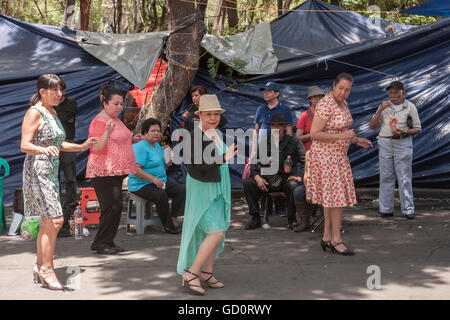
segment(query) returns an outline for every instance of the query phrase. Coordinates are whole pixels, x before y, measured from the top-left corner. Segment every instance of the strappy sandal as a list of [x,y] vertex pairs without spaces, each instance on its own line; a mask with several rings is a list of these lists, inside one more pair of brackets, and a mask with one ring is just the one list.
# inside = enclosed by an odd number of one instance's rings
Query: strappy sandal
[[202,286],[191,284],[189,283],[192,281],[199,278],[199,276],[191,272],[190,270],[186,269],[184,271],[192,275],[194,277],[188,280],[185,274],[183,274],[182,279],[182,287],[184,287],[187,282],[188,285],[190,290],[201,295],[205,295],[205,291]]
[[208,279],[204,280],[200,279],[200,281],[204,282],[211,288],[223,288],[224,286],[225,285],[217,280],[215,281],[217,282],[211,283],[210,281],[214,276],[213,277],[213,273],[202,271],[200,272],[206,274],[210,275]]
[[42,265],[36,264],[35,263],[32,269],[33,273],[33,277],[34,283],[41,283],[39,275],[39,270],[41,266]]
[[55,274],[54,270],[48,269],[43,266],[41,266],[39,273],[39,277],[43,285],[48,287],[49,289],[54,290],[64,290],[64,288],[58,280],[52,281],[53,275]]
[[341,252],[336,249],[336,247],[342,244],[345,246],[344,241],[343,243],[342,241],[338,243],[333,245],[334,244],[330,243],[331,245],[331,249],[333,254],[337,253],[338,254],[345,256],[351,256],[355,255],[355,252],[351,250],[348,247],[345,251]]

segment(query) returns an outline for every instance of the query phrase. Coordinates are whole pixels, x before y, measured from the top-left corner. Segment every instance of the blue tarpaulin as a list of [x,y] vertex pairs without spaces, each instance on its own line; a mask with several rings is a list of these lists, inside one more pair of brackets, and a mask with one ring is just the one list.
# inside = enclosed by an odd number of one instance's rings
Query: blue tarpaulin
[[[279,61],[277,72],[241,81],[230,81],[219,76],[213,83],[205,69],[199,71],[193,84],[204,84],[210,93],[217,93],[224,108],[228,123],[227,128],[245,130],[252,127],[257,106],[264,102],[259,87],[267,81],[277,81],[281,86],[281,101],[290,107],[297,117],[307,108],[306,91],[311,85],[318,85],[328,92],[337,73],[344,71],[352,73],[356,81],[348,100],[354,121],[353,127],[358,135],[370,139],[375,147],[365,151],[352,145],[349,151],[356,186],[378,186],[378,154],[376,140],[377,131],[369,130],[368,123],[381,101],[387,99],[385,88],[390,81],[399,79],[405,83],[407,98],[417,105],[423,128],[422,133],[414,138],[413,182],[416,186],[450,188],[450,121],[448,80],[449,76],[450,20],[445,20],[420,27],[394,25],[399,35],[393,36],[383,31],[386,24],[381,20],[381,27],[376,31],[368,31],[367,18],[350,12],[323,12],[343,9],[314,0],[310,0],[297,8],[322,8],[315,12],[292,11],[271,22],[272,44]],[[81,142],[87,137],[89,123],[99,110],[98,92],[100,86],[111,81],[125,90],[131,89],[130,84],[112,68],[93,57],[74,42],[75,33],[69,30],[20,22],[0,15],[0,115],[0,157],[5,158],[11,166],[11,176],[4,180],[6,201],[11,202],[14,189],[22,187],[22,170],[24,155],[20,150],[21,126],[24,115],[28,107],[28,100],[36,92],[36,78],[43,73],[57,73],[67,82],[67,96],[77,100],[78,106],[76,142]],[[232,188],[241,188],[242,165],[231,165]],[[78,178],[83,178],[88,151],[77,155],[77,168]],[[181,114],[189,100],[173,117],[181,123]],[[176,127],[177,121],[173,121],[172,128]]]
[[[11,174],[4,182],[5,188],[4,195],[6,203],[11,203],[14,190],[22,187],[22,175],[23,163],[25,154],[20,151],[21,129],[23,118],[29,106],[29,99],[36,91],[36,80],[41,74],[52,73],[60,75],[67,84],[67,96],[76,100],[78,104],[76,127],[76,142],[82,142],[87,138],[90,121],[100,111],[99,94],[99,88],[106,83],[111,83],[126,91],[130,90],[133,86],[109,66],[96,59],[85,51],[75,42],[75,32],[71,30],[25,23],[0,15],[0,126],[1,130],[0,141],[0,157],[6,159],[11,168]],[[82,179],[84,175],[88,151],[77,155],[77,172]]]
[[[361,41],[347,42],[341,38],[350,36],[351,30],[346,35],[336,31],[346,30],[367,18],[354,18],[355,13],[307,12],[292,11],[272,22],[272,40],[283,46],[273,45],[277,56],[281,57],[277,72],[238,82],[231,82],[225,78],[210,79],[207,70],[199,71],[193,84],[205,85],[209,93],[217,93],[223,107],[227,110],[224,114],[228,120],[227,128],[241,128],[245,130],[252,127],[257,107],[264,102],[262,94],[258,89],[267,81],[277,81],[281,86],[280,101],[291,108],[297,118],[308,106],[305,93],[310,86],[317,85],[329,92],[335,76],[340,72],[349,72],[356,78],[348,101],[354,122],[352,127],[357,135],[371,140],[375,146],[366,151],[353,145],[348,150],[356,186],[377,186],[379,178],[377,136],[378,131],[369,129],[369,122],[382,101],[388,99],[385,88],[392,80],[400,80],[406,85],[406,98],[417,106],[422,124],[422,133],[414,137],[413,182],[415,186],[442,188],[450,188],[450,117],[448,81],[449,77],[450,19],[419,27],[405,26],[395,37],[389,34],[369,33],[359,29],[367,28],[364,23],[360,23],[354,33],[366,36]],[[242,188],[241,177],[244,165],[232,165],[232,187]],[[306,3],[308,9],[336,10],[343,9],[313,0]],[[307,54],[308,43],[299,43],[300,37],[307,41],[316,40]],[[176,115],[177,120],[184,110],[183,106]],[[320,42],[324,44],[322,52],[319,47]],[[302,34],[314,33],[314,37]],[[330,48],[327,42],[334,43]]]
[[421,15],[425,16],[440,17],[450,17],[450,0],[434,0],[415,6],[411,8],[400,11],[400,13],[405,14]]

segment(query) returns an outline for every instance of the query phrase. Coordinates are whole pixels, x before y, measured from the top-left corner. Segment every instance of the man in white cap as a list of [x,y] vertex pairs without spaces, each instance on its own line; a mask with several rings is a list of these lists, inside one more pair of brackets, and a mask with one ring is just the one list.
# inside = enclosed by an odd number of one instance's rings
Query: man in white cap
[[405,89],[403,84],[399,81],[393,81],[386,89],[389,95],[389,101],[383,101],[374,116],[370,121],[370,129],[376,129],[381,125],[378,137],[380,177],[379,198],[379,211],[381,217],[393,216],[394,202],[394,194],[395,182],[397,179],[401,206],[401,210],[404,216],[409,219],[414,219],[414,202],[412,188],[412,165],[413,151],[412,136],[421,133],[421,125],[417,110],[414,104],[405,99]]

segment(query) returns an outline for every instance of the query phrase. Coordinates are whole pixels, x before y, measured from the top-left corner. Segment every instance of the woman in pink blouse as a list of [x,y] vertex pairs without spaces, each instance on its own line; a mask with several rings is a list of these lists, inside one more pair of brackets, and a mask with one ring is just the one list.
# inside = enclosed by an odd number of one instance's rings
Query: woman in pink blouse
[[90,149],[90,153],[87,164],[86,177],[91,179],[100,205],[101,212],[99,229],[91,246],[91,250],[97,253],[104,254],[116,254],[125,250],[113,243],[119,225],[123,206],[122,187],[122,181],[129,174],[135,174],[136,170],[136,162],[132,146],[132,134],[118,117],[123,109],[123,95],[121,91],[114,87],[109,86],[103,88],[100,94],[102,107],[101,111],[92,121],[89,128],[89,137],[98,137],[98,143]]

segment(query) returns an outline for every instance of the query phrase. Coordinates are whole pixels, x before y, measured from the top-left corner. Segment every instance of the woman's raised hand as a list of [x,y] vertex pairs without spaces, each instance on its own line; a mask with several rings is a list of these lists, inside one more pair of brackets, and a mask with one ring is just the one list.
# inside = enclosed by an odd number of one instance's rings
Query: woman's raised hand
[[114,129],[116,125],[115,123],[112,123],[112,120],[109,120],[106,125],[106,129],[108,133],[111,133]]
[[237,146],[236,144],[232,144],[227,150],[224,157],[225,161],[227,162],[236,155],[237,155],[238,151],[237,150]]

